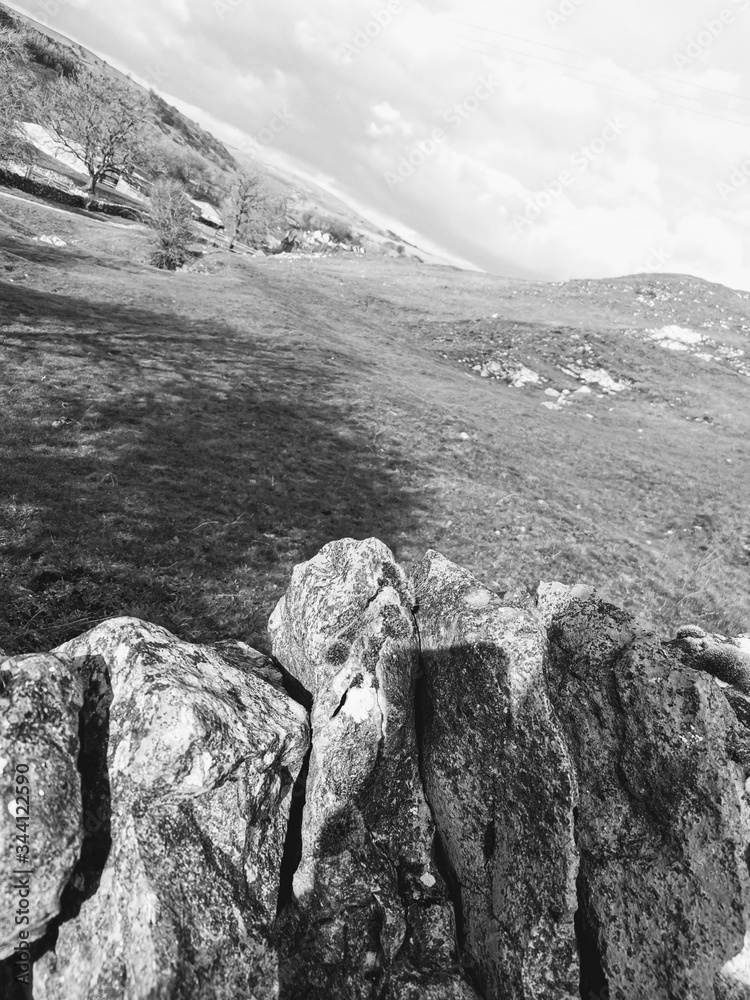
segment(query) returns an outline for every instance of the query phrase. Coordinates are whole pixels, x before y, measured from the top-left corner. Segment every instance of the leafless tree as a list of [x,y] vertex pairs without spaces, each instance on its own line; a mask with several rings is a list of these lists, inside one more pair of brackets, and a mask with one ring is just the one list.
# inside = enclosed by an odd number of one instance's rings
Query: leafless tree
[[148,112],[149,104],[147,97],[139,95],[135,89],[125,81],[102,76],[87,70],[79,73],[77,80],[60,79],[50,91],[44,121],[56,142],[64,149],[78,156],[83,162],[89,175],[89,187],[92,197],[96,194],[97,185],[107,176],[130,169],[144,157],[144,148],[150,144],[152,135]]
[[266,234],[271,218],[275,212],[273,203],[264,185],[263,179],[257,172],[241,171],[235,179],[223,207],[226,230],[230,239],[229,247],[231,250],[237,240],[245,241],[251,244],[259,242]]

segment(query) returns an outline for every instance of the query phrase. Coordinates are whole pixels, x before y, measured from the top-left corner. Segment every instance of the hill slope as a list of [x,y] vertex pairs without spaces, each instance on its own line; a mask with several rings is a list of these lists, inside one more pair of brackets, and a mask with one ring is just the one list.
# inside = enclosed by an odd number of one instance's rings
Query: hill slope
[[[204,256],[202,273],[163,274],[136,262],[148,236],[143,226],[76,215],[0,196],[0,352],[4,373],[0,435],[0,597],[4,610],[0,647],[13,651],[48,648],[108,614],[134,614],[198,640],[231,635],[262,645],[266,619],[293,566],[332,538],[378,535],[406,562],[435,546],[500,591],[550,578],[593,581],[618,600],[667,629],[695,618],[710,628],[735,633],[750,628],[747,576],[750,554],[747,376],[741,372],[750,330],[749,296],[687,277],[646,275],[612,281],[535,284],[384,257],[243,258],[217,251]],[[510,386],[522,365],[540,381]],[[64,248],[38,242],[39,234],[62,236]],[[666,349],[671,337],[688,349]],[[700,335],[714,343],[684,344]]]

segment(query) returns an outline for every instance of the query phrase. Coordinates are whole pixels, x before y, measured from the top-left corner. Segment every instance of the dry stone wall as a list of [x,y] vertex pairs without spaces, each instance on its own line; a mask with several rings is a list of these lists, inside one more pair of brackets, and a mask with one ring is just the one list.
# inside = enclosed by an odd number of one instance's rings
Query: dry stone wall
[[272,657],[235,642],[199,647],[134,618],[113,619],[53,651],[0,661],[0,993],[12,1000],[251,1000],[311,998],[371,1000],[750,1000],[750,809],[746,787],[750,766],[750,656],[742,643],[688,626],[672,639],[661,638],[587,588],[542,583],[536,595],[497,595],[437,552],[406,569],[380,541],[344,539],[297,568],[269,623]]

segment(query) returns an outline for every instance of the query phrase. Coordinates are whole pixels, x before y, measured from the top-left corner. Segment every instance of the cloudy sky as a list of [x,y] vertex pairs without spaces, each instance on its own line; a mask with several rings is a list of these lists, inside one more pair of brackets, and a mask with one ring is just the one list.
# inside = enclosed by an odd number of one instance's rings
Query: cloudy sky
[[644,0],[418,0],[31,0],[11,5],[73,37],[180,103],[202,109],[201,120],[224,138],[296,164],[375,217],[492,272],[558,279],[652,271],[686,272],[750,290],[750,0],[676,0],[657,4]]

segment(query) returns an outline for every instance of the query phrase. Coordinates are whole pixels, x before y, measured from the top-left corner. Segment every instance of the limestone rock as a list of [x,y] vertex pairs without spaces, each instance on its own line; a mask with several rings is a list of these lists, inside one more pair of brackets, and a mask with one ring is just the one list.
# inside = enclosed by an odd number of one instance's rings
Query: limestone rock
[[462,912],[464,957],[483,996],[523,1000],[561,1000],[578,996],[578,974],[574,928],[577,862],[573,831],[577,792],[574,771],[546,693],[544,669],[545,637],[535,614],[519,600],[509,605],[479,584],[471,575],[435,552],[429,552],[413,573],[424,672],[422,762],[426,792],[435,818]]
[[710,634],[695,626],[684,626],[677,631],[676,642],[682,650],[684,659],[696,669],[704,670],[726,683],[732,685],[745,694],[750,694],[750,654],[740,640],[716,634]]
[[400,997],[469,997],[474,995],[459,975],[453,913],[431,855],[434,831],[420,781],[414,723],[414,689],[418,668],[418,643],[412,611],[413,596],[408,581],[387,547],[375,539],[359,542],[347,539],[329,544],[311,561],[295,568],[289,589],[269,621],[274,654],[282,665],[312,693],[312,749],[302,829],[301,858],[294,880],[294,899],[278,925],[285,944],[281,969],[282,995],[331,998]]
[[548,611],[550,648],[549,691],[575,763],[579,790],[575,839],[580,856],[578,932],[582,958],[582,995],[597,994],[607,986],[612,1000],[660,1000],[743,996],[736,973],[748,923],[748,872],[745,854],[750,838],[750,823],[744,787],[746,771],[730,757],[733,738],[740,723],[717,680],[684,664],[678,643],[665,643],[643,630],[630,615],[591,596],[568,593],[569,601],[560,600]]
[[277,995],[276,957],[268,938],[275,911],[292,788],[308,747],[307,714],[287,696],[265,658],[241,643],[209,648],[181,642],[163,629],[132,619],[112,619],[55,651],[75,668],[87,685],[82,768],[85,801],[88,788],[92,810],[81,865],[55,947],[35,967],[36,1000],[144,1000],[156,997],[225,1000],[254,996],[259,1000]]
[[76,765],[79,745],[78,734],[82,693],[80,683],[67,664],[51,654],[11,657],[0,662],[0,854],[3,863],[0,878],[0,961],[14,954],[17,945],[28,944],[42,937],[50,920],[59,912],[61,896],[77,862],[83,841],[83,828],[80,780]]

